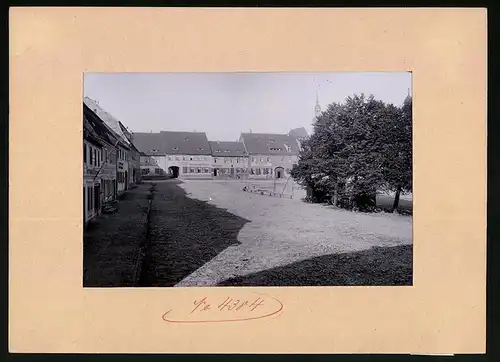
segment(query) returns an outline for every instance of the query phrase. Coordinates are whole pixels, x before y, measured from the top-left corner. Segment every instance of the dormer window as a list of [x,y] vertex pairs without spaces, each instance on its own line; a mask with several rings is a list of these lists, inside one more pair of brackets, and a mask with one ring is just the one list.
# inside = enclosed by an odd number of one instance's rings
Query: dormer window
[[173,150],[176,151],[178,150],[178,147],[174,147]]
[[204,149],[202,148],[198,148],[198,151],[202,151]]
[[218,148],[216,151],[217,152],[221,152]]
[[275,142],[275,139],[272,139],[271,137],[270,142]]
[[187,137],[185,137],[185,140],[188,141],[190,139]]

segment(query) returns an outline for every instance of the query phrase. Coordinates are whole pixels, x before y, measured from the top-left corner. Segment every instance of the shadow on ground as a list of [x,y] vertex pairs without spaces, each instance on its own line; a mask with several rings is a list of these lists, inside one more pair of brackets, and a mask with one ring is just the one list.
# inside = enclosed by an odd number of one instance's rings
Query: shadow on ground
[[205,264],[231,245],[240,244],[237,239],[238,233],[249,220],[237,216],[223,209],[218,208],[203,201],[190,199],[182,188],[177,185],[183,182],[177,180],[168,180],[156,184],[151,223],[151,241],[148,249],[140,282],[141,287],[164,287],[173,286]]
[[148,202],[147,197],[148,191],[146,186],[142,185],[129,190],[120,197],[120,201],[116,206],[119,210],[113,214],[102,214],[88,226],[83,235],[83,287],[134,287],[134,276],[140,244],[145,236],[145,218]]
[[391,247],[375,247],[364,251],[321,256],[244,276],[232,278],[221,282],[218,286],[383,286],[412,285],[412,276],[413,250],[412,245]]

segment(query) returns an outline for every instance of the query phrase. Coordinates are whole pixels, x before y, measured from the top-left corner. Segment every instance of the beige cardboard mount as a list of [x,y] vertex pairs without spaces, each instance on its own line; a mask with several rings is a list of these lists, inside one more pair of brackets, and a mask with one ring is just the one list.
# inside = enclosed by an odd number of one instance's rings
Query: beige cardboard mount
[[[10,263],[9,304],[9,343],[11,352],[57,352],[176,353],[181,352],[288,353],[480,353],[485,351],[486,185],[486,9],[387,9],[311,9],[87,8],[32,8],[10,8],[10,186],[9,251]],[[84,72],[168,72],[223,72],[240,71],[413,71],[414,127],[414,283],[413,287],[320,287],[229,289],[214,288],[82,289],[82,81]],[[161,318],[167,310],[189,306],[200,297],[223,298],[229,294],[237,297],[252,292],[264,292],[279,300],[283,307],[276,316],[233,323],[170,323]]]

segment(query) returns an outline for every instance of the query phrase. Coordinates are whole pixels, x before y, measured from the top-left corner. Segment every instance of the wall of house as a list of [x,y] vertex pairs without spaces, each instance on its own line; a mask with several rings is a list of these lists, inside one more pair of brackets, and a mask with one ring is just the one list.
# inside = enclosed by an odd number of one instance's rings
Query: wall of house
[[[84,223],[87,223],[100,214],[100,204],[102,204],[102,198],[100,186],[101,184],[101,178],[100,173],[98,174],[99,167],[101,166],[103,160],[102,153],[102,148],[84,139],[83,144],[83,215]],[[97,203],[95,198],[97,193],[99,194]]]
[[213,175],[214,178],[245,178],[248,169],[248,157],[222,157],[214,156],[212,165]]
[[298,155],[272,155],[258,154],[256,155],[250,155],[248,159],[248,179],[272,179],[276,177],[276,168],[282,167],[284,172],[281,176],[281,178],[287,178],[290,176],[290,172],[294,164],[298,162]]
[[[165,165],[164,170],[170,174],[169,167],[179,167],[179,178],[202,178],[204,179],[212,177],[212,166],[213,160],[211,155],[166,155],[163,160]],[[161,165],[161,160],[158,160],[160,167]]]
[[117,194],[120,195],[124,193],[128,187],[129,183],[125,179],[125,177],[129,178],[129,163],[127,159],[127,155],[129,151],[123,147],[119,146],[117,150],[117,176],[116,174],[117,182]]

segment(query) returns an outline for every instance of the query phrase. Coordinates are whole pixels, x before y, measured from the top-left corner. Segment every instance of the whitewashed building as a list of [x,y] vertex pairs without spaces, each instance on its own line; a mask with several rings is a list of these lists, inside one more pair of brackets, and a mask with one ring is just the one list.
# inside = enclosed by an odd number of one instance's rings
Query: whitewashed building
[[209,141],[212,152],[213,160],[212,169],[214,178],[238,178],[245,179],[248,169],[248,158],[243,142],[213,141]]
[[290,172],[294,164],[298,163],[298,157],[300,145],[296,137],[285,134],[242,133],[239,140],[243,143],[248,154],[248,179],[282,179],[290,177]]
[[207,138],[205,132],[184,132],[162,131],[158,133],[134,133],[134,144],[141,153],[141,172],[144,177],[148,177],[161,176],[158,168],[160,168],[169,175],[174,178],[189,179],[212,179],[212,158],[210,146]]

